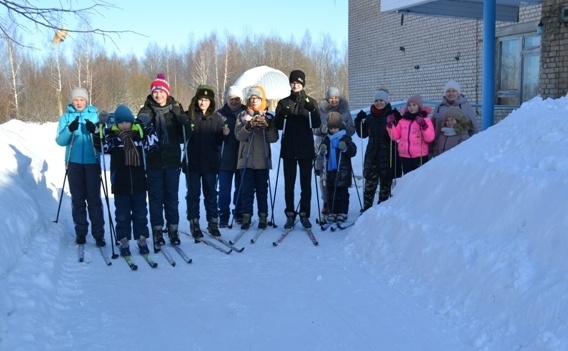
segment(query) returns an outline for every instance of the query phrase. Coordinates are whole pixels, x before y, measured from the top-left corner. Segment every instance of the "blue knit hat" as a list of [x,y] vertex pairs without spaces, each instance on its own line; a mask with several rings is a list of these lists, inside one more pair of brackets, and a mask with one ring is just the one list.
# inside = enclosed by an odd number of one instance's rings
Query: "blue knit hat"
[[114,114],[115,120],[115,124],[120,124],[118,123],[126,122],[133,123],[134,121],[134,116],[131,110],[126,106],[122,104],[119,104],[115,110]]

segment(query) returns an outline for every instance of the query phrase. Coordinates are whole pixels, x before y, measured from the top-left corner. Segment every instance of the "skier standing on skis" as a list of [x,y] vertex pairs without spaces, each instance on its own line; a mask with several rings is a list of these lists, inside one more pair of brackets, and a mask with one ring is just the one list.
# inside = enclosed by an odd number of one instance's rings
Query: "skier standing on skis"
[[325,159],[322,163],[326,167],[321,171],[326,173],[326,184],[328,204],[330,207],[330,213],[327,220],[333,222],[335,221],[340,222],[347,220],[349,205],[349,188],[352,184],[353,172],[351,158],[355,156],[357,152],[357,148],[355,144],[347,133],[341,119],[341,115],[337,112],[329,112],[327,119],[327,133],[320,146],[318,158]]
[[299,209],[300,221],[304,228],[312,228],[309,220],[311,207],[311,187],[312,165],[315,156],[313,132],[312,128],[317,128],[321,126],[321,121],[316,100],[306,94],[304,90],[305,82],[305,73],[300,70],[295,70],[290,73],[289,79],[291,92],[289,96],[280,100],[277,105],[274,125],[278,130],[282,130],[281,147],[280,155],[283,161],[283,165],[285,189],[285,201],[286,205],[285,212],[287,219],[284,228],[289,229],[294,226],[296,215],[296,208],[294,197],[297,172],[298,167],[301,188]]
[[259,222],[258,228],[263,229],[267,228],[268,204],[268,184],[269,171],[272,167],[270,144],[276,142],[279,138],[278,132],[272,125],[273,115],[267,112],[268,108],[266,96],[263,86],[252,86],[247,93],[247,109],[240,114],[236,125],[235,134],[240,143],[238,157],[238,168],[242,174],[243,179],[241,184],[240,195],[243,217],[241,229],[246,229],[250,227],[255,192],[258,211]]

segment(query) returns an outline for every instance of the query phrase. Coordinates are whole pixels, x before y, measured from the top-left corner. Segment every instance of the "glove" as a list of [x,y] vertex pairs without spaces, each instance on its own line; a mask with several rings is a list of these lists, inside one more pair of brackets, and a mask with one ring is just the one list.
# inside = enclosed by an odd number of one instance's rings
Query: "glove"
[[188,114],[181,114],[178,116],[178,120],[179,122],[182,126],[189,125],[190,121],[189,118],[190,117],[186,115]]
[[325,154],[327,151],[327,145],[322,143],[319,148],[319,153],[321,154]]
[[327,124],[323,124],[320,128],[322,134],[327,134],[328,130]]
[[304,107],[310,112],[316,111],[315,110],[315,105],[312,99],[306,98],[306,104],[305,102]]
[[358,123],[363,122],[363,121],[367,116],[367,114],[362,110],[357,114],[355,122],[356,121]]
[[394,115],[389,115],[387,118],[387,128],[391,128],[393,127],[396,120]]
[[338,145],[338,149],[341,151],[345,151],[347,147],[346,143],[343,141],[339,141]]
[[87,120],[86,123],[86,128],[90,133],[94,134],[96,131],[96,127],[94,123],[89,120]]
[[76,131],[78,129],[79,123],[79,116],[77,116],[74,121],[69,124],[68,127],[69,131],[72,132]]
[[142,114],[138,115],[137,119],[143,127],[145,127],[150,123],[151,119],[150,115],[147,113],[140,113]]
[[424,117],[421,116],[417,116],[415,120],[417,124],[421,127],[422,130],[426,130],[428,127],[424,118]]
[[103,110],[99,113],[98,119],[98,123],[101,124],[106,125],[106,124],[108,120],[109,113],[107,111]]
[[222,131],[223,135],[227,136],[230,132],[230,129],[229,129],[227,124],[225,124]]
[[258,115],[256,119],[256,127],[259,128],[268,128],[269,125],[268,124],[265,118],[265,117]]
[[397,109],[394,109],[393,114],[395,118],[395,121],[400,121],[398,120],[402,119],[402,115],[400,113]]

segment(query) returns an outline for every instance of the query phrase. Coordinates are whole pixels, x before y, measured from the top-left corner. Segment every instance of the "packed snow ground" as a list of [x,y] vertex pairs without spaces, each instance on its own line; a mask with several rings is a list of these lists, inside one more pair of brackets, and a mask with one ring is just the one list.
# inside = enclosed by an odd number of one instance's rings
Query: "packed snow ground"
[[[63,149],[54,143],[56,124],[36,125],[13,121],[0,125],[0,208],[2,215],[0,254],[0,350],[252,350],[568,350],[568,271],[566,263],[568,217],[565,212],[568,195],[568,97],[555,100],[532,99],[500,123],[398,180],[391,199],[363,214],[350,230],[332,232],[313,229],[321,244],[315,248],[301,229],[296,230],[277,248],[270,244],[278,237],[284,223],[282,178],[278,183],[275,222],[280,227],[267,230],[254,245],[249,243],[253,229],[237,244],[246,246],[245,252],[226,255],[182,237],[182,247],[194,261],[188,265],[171,249],[178,266],[170,267],[162,254],[152,255],[160,266],[153,270],[137,255],[138,271],[131,271],[120,257],[107,267],[89,236],[85,263],[78,263],[68,193],[65,189],[58,223],[54,223],[65,173]],[[350,219],[356,218],[360,206],[355,187],[351,189]],[[183,182],[180,191],[180,215],[186,212]],[[361,174],[361,153],[353,159],[356,173]],[[222,232],[229,240],[238,233],[236,228]],[[270,180],[274,187],[277,175],[273,169]],[[273,153],[278,156],[279,142],[273,146]],[[314,188],[313,207],[315,214],[317,203]],[[354,140],[361,152],[361,140]]]

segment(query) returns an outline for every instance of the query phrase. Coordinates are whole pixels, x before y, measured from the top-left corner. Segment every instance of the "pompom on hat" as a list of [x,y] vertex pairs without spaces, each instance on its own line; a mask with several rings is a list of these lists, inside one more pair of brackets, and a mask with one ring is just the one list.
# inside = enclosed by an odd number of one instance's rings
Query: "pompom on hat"
[[384,90],[379,90],[374,93],[374,100],[372,101],[381,100],[382,100],[388,103],[390,101],[388,92]]
[[305,73],[301,70],[293,70],[290,74],[289,78],[289,82],[291,83],[295,81],[296,81],[302,84],[302,86],[305,86]]
[[79,87],[77,87],[71,90],[69,97],[71,102],[76,98],[81,98],[85,99],[88,104],[89,102],[89,97],[88,93],[86,89]]
[[447,82],[444,88],[444,94],[446,93],[448,89],[452,89],[456,90],[458,94],[461,94],[461,86],[456,81],[452,80],[451,80]]
[[419,109],[422,110],[423,106],[423,100],[421,96],[416,94],[417,95],[413,95],[408,98],[406,106],[408,107],[408,105],[412,102],[418,105]]
[[161,73],[158,73],[156,79],[153,80],[150,87],[150,91],[151,93],[155,90],[161,90],[165,92],[169,96],[171,96],[169,83],[167,82],[165,74]]
[[325,97],[326,100],[328,100],[332,97],[341,97],[341,95],[340,90],[336,87],[330,87],[327,91]]
[[134,122],[134,116],[131,110],[126,106],[122,104],[121,104],[119,105],[118,105],[114,112],[115,124],[119,124],[123,122],[127,122],[132,123]]

